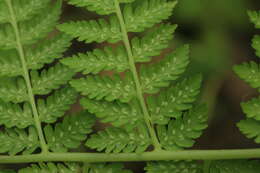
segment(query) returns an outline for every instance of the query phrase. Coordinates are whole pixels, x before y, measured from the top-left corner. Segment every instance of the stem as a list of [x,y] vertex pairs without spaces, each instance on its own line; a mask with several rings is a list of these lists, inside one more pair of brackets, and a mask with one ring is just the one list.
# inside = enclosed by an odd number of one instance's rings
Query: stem
[[130,68],[131,71],[133,76],[136,87],[136,91],[138,99],[141,105],[142,110],[144,115],[144,119],[148,128],[155,150],[161,150],[161,146],[158,140],[150,119],[150,117],[143,95],[140,82],[138,76],[137,70],[136,68],[134,59],[130,44],[125,24],[123,17],[118,0],[114,0],[114,3],[116,7],[116,13],[119,20],[123,38],[123,41],[127,51]]
[[9,12],[11,17],[11,21],[10,22],[14,30],[16,39],[16,48],[19,54],[20,60],[22,64],[23,74],[23,76],[25,80],[27,88],[29,99],[32,108],[35,124],[38,134],[40,141],[42,152],[48,152],[48,148],[46,143],[44,137],[37,109],[34,96],[32,89],[31,80],[30,82],[30,77],[25,59],[25,55],[21,41],[19,30],[17,22],[13,8],[11,0],[5,0],[8,7]]
[[210,171],[211,162],[213,161],[210,160],[205,160],[204,163],[203,169],[203,173],[209,173]]
[[217,160],[240,159],[247,159],[260,158],[260,149],[236,149],[232,150],[193,150],[171,151],[157,151],[141,153],[142,154],[136,153],[123,153],[115,154],[93,153],[54,153],[38,154],[15,156],[0,156],[0,164],[7,163],[28,163],[35,162],[33,163],[42,162],[86,162],[90,163],[105,162],[130,162],[151,161],[155,161],[178,160]]

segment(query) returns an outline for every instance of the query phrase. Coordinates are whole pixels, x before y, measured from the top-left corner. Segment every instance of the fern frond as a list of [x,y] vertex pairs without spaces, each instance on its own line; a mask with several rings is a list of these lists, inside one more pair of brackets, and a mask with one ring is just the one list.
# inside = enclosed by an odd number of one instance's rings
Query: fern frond
[[115,153],[124,152],[126,153],[135,152],[139,153],[145,151],[151,143],[150,138],[146,130],[147,129],[141,129],[143,130],[139,132],[131,131],[133,132],[128,132],[120,128],[111,127],[107,128],[103,131],[99,131],[97,134],[91,135],[90,139],[87,140],[86,145],[86,146],[91,148],[92,149],[96,149],[97,151],[101,151],[105,150],[106,153],[111,153],[111,152]]
[[234,68],[233,68],[237,75],[243,80],[248,83],[251,87],[256,88],[260,88],[260,68],[258,64],[252,61],[248,63],[247,62],[243,63],[244,64],[234,66]]
[[137,101],[133,101],[129,104],[123,103],[116,101],[112,102],[100,101],[96,101],[85,98],[81,99],[81,105],[91,113],[95,114],[98,118],[100,118],[103,123],[111,123],[116,127],[123,127],[129,130],[131,130],[135,127],[143,123],[143,117],[139,105]]
[[[57,22],[57,19],[58,21],[61,10],[61,2],[60,0],[55,4],[54,8],[52,3],[46,8],[43,9],[41,13],[37,16],[27,21],[23,22],[19,25],[20,36],[21,44],[25,45],[32,44],[46,36],[50,31],[52,31]],[[14,34],[13,33],[13,29],[11,25],[9,24],[5,24],[1,26],[0,35],[0,45],[1,49],[11,49],[16,48],[16,39]],[[45,12],[48,11],[48,13]]]
[[48,145],[50,150],[54,152],[64,152],[68,151],[68,149],[78,148],[82,141],[86,139],[86,135],[92,132],[92,129],[91,129],[95,122],[95,117],[90,114],[86,112],[82,112],[75,115],[69,116],[65,116],[64,121],[63,119],[62,123],[57,123],[54,128],[50,125],[46,125],[48,126],[44,127],[44,131]]
[[260,35],[256,35],[256,37],[255,35],[252,41],[252,47],[255,49],[256,53],[257,56],[260,57]]
[[136,62],[146,62],[150,61],[151,57],[160,55],[161,51],[162,50],[168,47],[169,42],[172,38],[174,32],[177,27],[177,25],[163,24],[155,28],[152,32],[148,32],[143,38],[140,38],[136,37],[131,40],[133,55],[135,59]]
[[105,77],[95,76],[94,77],[90,76],[86,78],[76,79],[78,80],[72,80],[70,83],[77,91],[83,93],[81,94],[86,95],[91,99],[93,99],[100,100],[104,98],[107,101],[113,101],[117,99],[121,101],[122,102],[129,102],[135,95],[134,83],[133,82],[129,73],[128,72],[123,80],[119,75],[113,75],[113,78],[106,76]]
[[[18,22],[30,19],[31,17],[39,13],[43,8],[47,6],[50,1],[51,0],[33,0],[29,1],[23,0],[17,0],[12,2],[13,8],[16,15],[16,19]],[[4,1],[3,1],[1,2],[0,3],[0,24],[3,23],[8,23],[10,18],[10,15],[4,3]]]
[[109,43],[114,43],[121,40],[122,39],[120,27],[119,23],[116,17],[114,16],[113,16],[109,18],[109,22],[108,22],[104,19],[85,21],[81,21],[65,23],[58,26],[58,29],[63,32],[73,37],[74,38],[78,38],[78,41],[83,41],[86,43],[96,42],[100,43],[106,41],[111,42]]
[[[0,76],[9,77],[13,77],[18,76],[23,74],[20,61],[19,61],[17,52],[13,50],[8,50],[6,51],[0,51]],[[11,69],[13,70],[10,70]]]
[[260,97],[256,97],[258,98],[253,98],[253,99],[247,102],[242,102],[241,105],[243,111],[247,116],[249,118],[253,118],[257,120],[260,120]]
[[167,124],[169,120],[172,116],[174,118],[178,118],[182,115],[182,111],[188,110],[192,107],[192,103],[196,100],[196,98],[200,91],[201,83],[202,79],[201,75],[194,75],[193,77],[187,78],[176,84],[176,86],[172,87],[171,87],[165,91],[161,92],[159,96],[148,96],[147,101],[152,121],[157,124]]
[[213,161],[213,163],[211,163],[211,166],[209,171],[215,173],[215,172],[218,173],[258,173],[260,169],[260,165],[259,161],[245,160],[222,160],[218,161]]
[[158,0],[143,0],[141,1],[136,1],[136,3],[131,4],[127,4],[124,8],[124,18],[126,26],[128,32],[141,32],[145,30],[147,28],[151,27],[155,24],[160,22],[163,20],[168,18],[172,13],[173,8],[174,8],[177,3],[176,1]]
[[253,138],[256,143],[260,143],[260,130],[259,132],[260,126],[260,121],[258,121],[254,119],[248,119],[244,120],[241,120],[237,125],[242,133],[248,138]]
[[88,165],[84,171],[84,173],[132,173],[132,171],[125,169],[124,168],[123,164],[118,163],[106,164],[101,163],[97,164],[88,164]]
[[71,104],[73,104],[76,100],[77,96],[77,92],[73,89],[68,87],[60,90],[57,90],[54,94],[50,96],[45,100],[43,99],[39,99],[37,103],[38,110],[39,114],[39,117],[42,122],[49,123],[54,123],[57,119],[58,118],[63,116],[65,112],[69,109]]
[[193,146],[195,142],[194,139],[196,139],[201,136],[202,132],[207,126],[207,109],[205,105],[200,105],[198,106],[193,108],[186,113],[184,113],[183,117],[180,117],[170,121],[166,126],[162,125],[159,125],[157,129],[159,138],[162,145],[165,149],[170,150],[177,150],[183,148],[188,148]]
[[7,129],[3,131],[0,131],[0,153],[4,153],[8,152],[10,155],[14,155],[20,152],[23,152],[23,154],[29,154],[35,151],[39,146],[39,144],[37,132],[35,128],[34,127],[30,127],[28,131],[28,134],[25,130],[19,129]]
[[75,72],[67,67],[59,63],[54,66],[49,68],[50,69],[45,69],[39,73],[38,71],[31,71],[31,78],[33,89],[34,94],[40,95],[44,95],[47,94],[53,90],[58,88],[62,85],[65,84],[74,76]]
[[34,124],[34,122],[31,108],[29,104],[27,103],[25,103],[22,107],[19,105],[18,104],[6,103],[2,101],[0,101],[0,125],[4,125],[8,128],[14,127],[15,126],[19,128],[25,128],[29,126]]
[[178,49],[174,52],[169,55],[163,60],[159,63],[141,67],[141,72],[140,72],[142,88],[143,92],[146,93],[153,94],[158,92],[161,87],[167,87],[170,83],[171,81],[175,80],[184,72],[186,68],[189,63],[189,58],[188,54],[189,52],[189,48],[187,45],[183,47]]
[[83,54],[81,53],[70,58],[63,59],[61,62],[65,65],[66,65],[78,72],[83,72],[83,74],[87,74],[91,73],[96,74],[104,70],[114,70],[118,72],[122,72],[128,69],[129,69],[126,50],[123,46],[118,46],[114,51],[112,47],[105,47],[104,50],[98,49],[96,49],[92,52],[88,52],[87,54]]
[[39,165],[33,164],[29,167],[25,168],[19,170],[18,173],[81,173],[81,171],[82,169],[80,165],[76,163],[64,163],[66,164],[60,163],[56,164],[52,163],[39,163]]
[[254,26],[258,29],[260,29],[260,11],[248,11],[248,14],[252,23],[256,25]]
[[195,161],[163,161],[159,162],[148,162],[146,168],[145,166],[146,173],[202,173],[202,165]]
[[71,38],[68,36],[64,34],[60,34],[51,39],[47,39],[38,43],[36,47],[29,47],[25,48],[26,56],[27,67],[30,69],[36,70],[42,68],[44,64],[50,63],[54,61],[56,59],[61,57],[63,52],[71,45],[70,40],[71,42]]
[[24,79],[20,78],[0,78],[0,97],[3,101],[7,102],[20,103],[29,100],[27,92],[27,90]]

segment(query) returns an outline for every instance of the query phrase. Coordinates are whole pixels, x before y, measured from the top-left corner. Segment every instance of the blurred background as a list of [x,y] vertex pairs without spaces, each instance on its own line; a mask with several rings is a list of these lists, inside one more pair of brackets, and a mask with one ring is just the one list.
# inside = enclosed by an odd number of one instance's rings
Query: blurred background
[[[186,43],[191,45],[191,64],[186,74],[193,73],[202,73],[204,77],[204,82],[201,99],[209,105],[210,111],[209,127],[197,142],[194,148],[201,149],[223,149],[260,147],[252,142],[254,141],[246,139],[239,131],[235,124],[244,117],[240,107],[240,103],[258,95],[256,91],[252,89],[235,75],[232,70],[232,66],[248,60],[259,61],[256,57],[254,51],[251,47],[251,40],[254,34],[260,34],[260,31],[255,30],[253,24],[250,23],[247,14],[247,10],[260,10],[260,0],[180,0],[169,22],[179,25],[175,34],[175,38],[172,42],[170,47],[176,47]],[[82,9],[77,8],[64,4],[64,11],[61,22],[71,20],[88,19],[99,18],[93,13],[89,13]],[[69,55],[78,52],[85,52],[99,46],[94,44],[90,45],[86,45],[74,40],[72,48],[66,53]],[[136,169],[135,172],[142,172],[142,163],[129,163],[128,167],[132,169]]]

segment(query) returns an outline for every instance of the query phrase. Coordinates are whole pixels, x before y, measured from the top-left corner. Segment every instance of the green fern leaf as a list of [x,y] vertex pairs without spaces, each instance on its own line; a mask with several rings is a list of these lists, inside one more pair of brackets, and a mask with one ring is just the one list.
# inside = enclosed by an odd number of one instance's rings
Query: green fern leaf
[[39,146],[39,144],[37,132],[35,128],[31,127],[30,127],[28,131],[28,134],[25,130],[17,129],[7,129],[4,131],[0,131],[0,153],[4,153],[8,152],[10,155],[14,155],[18,153],[23,151],[23,154],[29,154],[35,151]]
[[24,104],[22,108],[19,104],[5,103],[1,101],[0,101],[0,125],[4,125],[8,128],[14,127],[15,126],[21,128],[25,128],[29,126],[34,124],[33,116],[32,113],[30,105],[27,103]]
[[160,162],[148,162],[147,166],[145,167],[146,173],[183,173],[202,173],[202,164],[200,164],[194,161],[164,161]]
[[46,69],[38,73],[38,71],[31,71],[31,78],[33,89],[34,94],[43,95],[47,94],[53,90],[54,89],[58,89],[61,85],[65,84],[74,76],[75,72],[72,71],[72,70],[65,66],[59,63],[54,66],[46,70]]
[[[46,36],[54,27],[56,25],[57,21],[59,18],[61,5],[61,1],[59,0],[55,5],[54,9],[52,4],[50,4],[47,8],[42,10],[43,12],[39,13],[39,15],[30,20],[21,23],[19,27],[21,44],[25,45],[32,44]],[[16,48],[16,39],[14,34],[13,33],[13,29],[11,25],[10,24],[6,24],[4,25],[3,25],[0,31],[0,45],[1,49],[11,49]],[[49,12],[46,14],[45,10]]]
[[129,73],[127,73],[126,77],[122,80],[119,75],[115,75],[114,74],[113,79],[110,77],[91,76],[84,79],[73,80],[70,82],[73,88],[74,87],[79,93],[80,91],[83,95],[87,95],[90,99],[93,99],[100,100],[104,98],[107,101],[113,101],[117,99],[121,101],[122,102],[128,102],[132,99],[135,94],[134,84]]
[[79,164],[73,163],[66,163],[64,164],[60,163],[56,164],[52,163],[39,163],[39,165],[33,164],[29,167],[25,168],[19,170],[18,173],[79,173],[81,172],[81,168]]
[[77,95],[76,91],[73,89],[68,87],[57,91],[52,95],[50,96],[45,100],[43,99],[39,99],[37,103],[38,110],[39,114],[39,116],[42,122],[50,123],[54,123],[57,119],[58,118],[63,116],[65,112],[69,109],[71,104],[72,104],[76,101]]
[[260,11],[248,11],[248,14],[252,23],[254,23],[256,28],[259,29],[260,29]]
[[256,143],[260,143],[260,130],[259,132],[260,126],[260,121],[259,121],[252,119],[248,119],[240,121],[237,125],[242,133],[246,136],[251,139],[252,137]]
[[136,37],[131,40],[133,54],[136,62],[146,62],[150,61],[151,57],[160,55],[161,51],[162,50],[168,47],[169,41],[171,40],[173,36],[172,36],[177,26],[178,25],[163,24],[158,27],[155,28],[152,32],[148,32],[143,38],[140,38]]
[[243,80],[247,82],[251,87],[256,88],[260,88],[260,69],[258,64],[252,61],[248,63],[242,63],[244,64],[234,66],[234,70],[239,77]]
[[169,55],[163,60],[159,63],[141,67],[141,74],[142,88],[143,92],[151,94],[157,93],[161,87],[165,87],[169,86],[170,82],[177,79],[185,70],[187,66],[189,63],[188,52],[189,54],[189,48],[187,45],[183,47],[178,49],[173,53]]
[[132,132],[128,132],[123,129],[113,127],[109,127],[108,129],[107,127],[105,131],[100,131],[96,134],[90,136],[92,137],[86,141],[86,146],[91,148],[92,149],[96,149],[97,151],[101,151],[105,150],[106,153],[112,153],[110,152],[116,153],[123,152],[127,153],[134,152],[134,151],[138,153],[145,151],[151,143],[150,138],[146,130],[147,129],[142,129],[142,131],[141,132],[137,132],[133,131]]
[[20,103],[29,100],[27,92],[27,90],[24,79],[20,78],[1,78],[0,81],[0,97],[3,101],[8,102]]
[[255,49],[256,53],[257,56],[260,57],[260,36],[259,35],[255,35],[257,36],[254,36],[252,43],[252,47]]
[[129,130],[131,130],[135,127],[143,123],[143,118],[142,113],[139,107],[138,101],[134,101],[128,104],[117,102],[119,101],[112,102],[100,101],[96,101],[85,98],[84,98],[82,99],[81,100],[81,105],[91,113],[95,114],[98,118],[101,118],[102,123],[111,123],[116,127],[123,127]]
[[123,46],[118,46],[115,51],[114,51],[112,47],[105,47],[104,50],[98,49],[96,49],[92,52],[88,52],[87,54],[83,54],[81,53],[77,55],[70,58],[63,59],[61,62],[65,65],[66,65],[78,72],[83,72],[83,74],[87,74],[91,73],[96,74],[104,70],[114,70],[118,72],[122,72],[128,69],[129,69],[126,50]]
[[100,163],[98,164],[88,164],[88,165],[84,171],[84,173],[132,173],[132,171],[124,169],[124,168],[123,164],[118,163],[108,164],[104,164]]
[[44,131],[49,148],[51,150],[54,152],[67,152],[69,148],[70,149],[78,148],[82,141],[86,139],[86,135],[92,132],[92,129],[91,129],[95,122],[95,117],[90,114],[86,112],[82,112],[75,115],[69,116],[65,116],[64,120],[60,123],[56,124],[54,130],[51,125],[47,125],[44,129]]
[[[17,52],[13,50],[9,50],[7,51],[0,51],[0,76],[9,77],[13,77],[18,76],[23,74],[20,61],[19,61]],[[11,69],[13,70],[10,70]]]
[[223,161],[224,160],[220,161],[214,161],[211,165],[209,172],[212,173],[258,173],[260,169],[260,165],[259,161],[240,160],[227,160]]
[[155,24],[160,22],[163,20],[168,18],[172,13],[173,8],[174,8],[177,3],[176,1],[156,0],[143,0],[141,1],[136,1],[136,3],[131,4],[127,4],[124,8],[124,16],[126,27],[129,32],[141,32],[145,30],[147,28],[151,27]]
[[207,126],[207,109],[205,105],[200,105],[198,106],[193,108],[186,113],[184,113],[183,117],[180,117],[176,119],[170,121],[167,126],[159,125],[157,129],[159,138],[162,145],[165,149],[170,150],[177,150],[183,148],[189,148],[193,146],[195,142],[194,139],[196,139],[201,136],[202,132]]
[[242,102],[241,104],[243,111],[247,116],[249,118],[253,118],[257,120],[260,120],[260,97],[256,98],[254,98],[251,100],[247,102]]
[[195,76],[188,78],[187,78],[182,81],[178,83],[177,83],[175,87],[170,87],[168,90],[161,92],[159,96],[150,96],[147,98],[147,102],[149,107],[151,118],[154,123],[163,125],[168,123],[171,117],[175,118],[179,118],[182,114],[182,111],[188,110],[188,109],[192,108],[192,104],[196,99],[196,98],[199,93],[201,85],[201,79],[202,81],[201,75],[195,75]]
[[114,43],[121,40],[122,38],[118,20],[115,16],[113,16],[109,18],[109,22],[103,19],[86,21],[71,22],[62,24],[58,26],[59,30],[66,33],[74,38],[78,38],[78,41],[84,41],[87,43],[96,42],[100,43],[106,41],[111,42],[109,43]]
[[[47,6],[50,1],[51,0],[33,0],[29,1],[23,0],[15,0],[17,1],[13,1],[12,4],[14,11],[16,15],[16,19],[18,22],[30,19],[31,17],[39,13],[43,8]],[[4,1],[3,1],[1,2],[0,3],[0,23],[8,23],[10,18],[10,15]]]
[[34,70],[42,68],[44,65],[45,64],[53,62],[56,59],[61,57],[63,52],[71,45],[70,40],[71,42],[71,38],[68,36],[64,34],[60,34],[51,39],[44,40],[37,44],[37,46],[33,48],[29,47],[25,49],[26,53],[26,55],[27,67]]

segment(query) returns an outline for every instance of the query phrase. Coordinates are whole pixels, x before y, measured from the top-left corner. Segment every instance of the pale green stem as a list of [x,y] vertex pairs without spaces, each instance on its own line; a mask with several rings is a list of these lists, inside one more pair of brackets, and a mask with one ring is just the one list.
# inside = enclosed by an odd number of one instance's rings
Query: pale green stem
[[19,54],[20,59],[22,64],[23,74],[23,76],[25,80],[27,88],[29,99],[33,113],[34,117],[35,124],[38,134],[40,141],[42,152],[48,152],[48,147],[45,141],[41,125],[41,121],[40,121],[36,105],[34,96],[30,79],[30,77],[27,66],[25,58],[25,55],[21,41],[19,30],[17,22],[14,11],[11,0],[5,0],[10,14],[11,20],[10,22],[14,30],[16,39],[16,48]]
[[144,115],[144,119],[148,128],[150,135],[152,139],[155,150],[161,150],[161,146],[158,140],[152,124],[150,120],[150,117],[145,101],[141,87],[134,59],[127,32],[125,23],[118,0],[114,0],[114,3],[116,7],[116,13],[120,23],[122,35],[123,37],[123,41],[127,51],[130,68],[133,76],[136,87],[136,91],[138,99],[141,105],[142,110]]
[[253,159],[260,158],[260,149],[237,149],[233,150],[193,150],[171,151],[163,151],[165,150],[149,152],[141,153],[120,153],[116,154],[94,153],[58,153],[36,154],[29,155],[11,156],[0,156],[0,164],[7,163],[28,163],[35,162],[33,163],[42,162],[86,162],[90,163],[105,162],[129,162],[152,161],[156,161],[179,160],[218,160],[241,159]]

